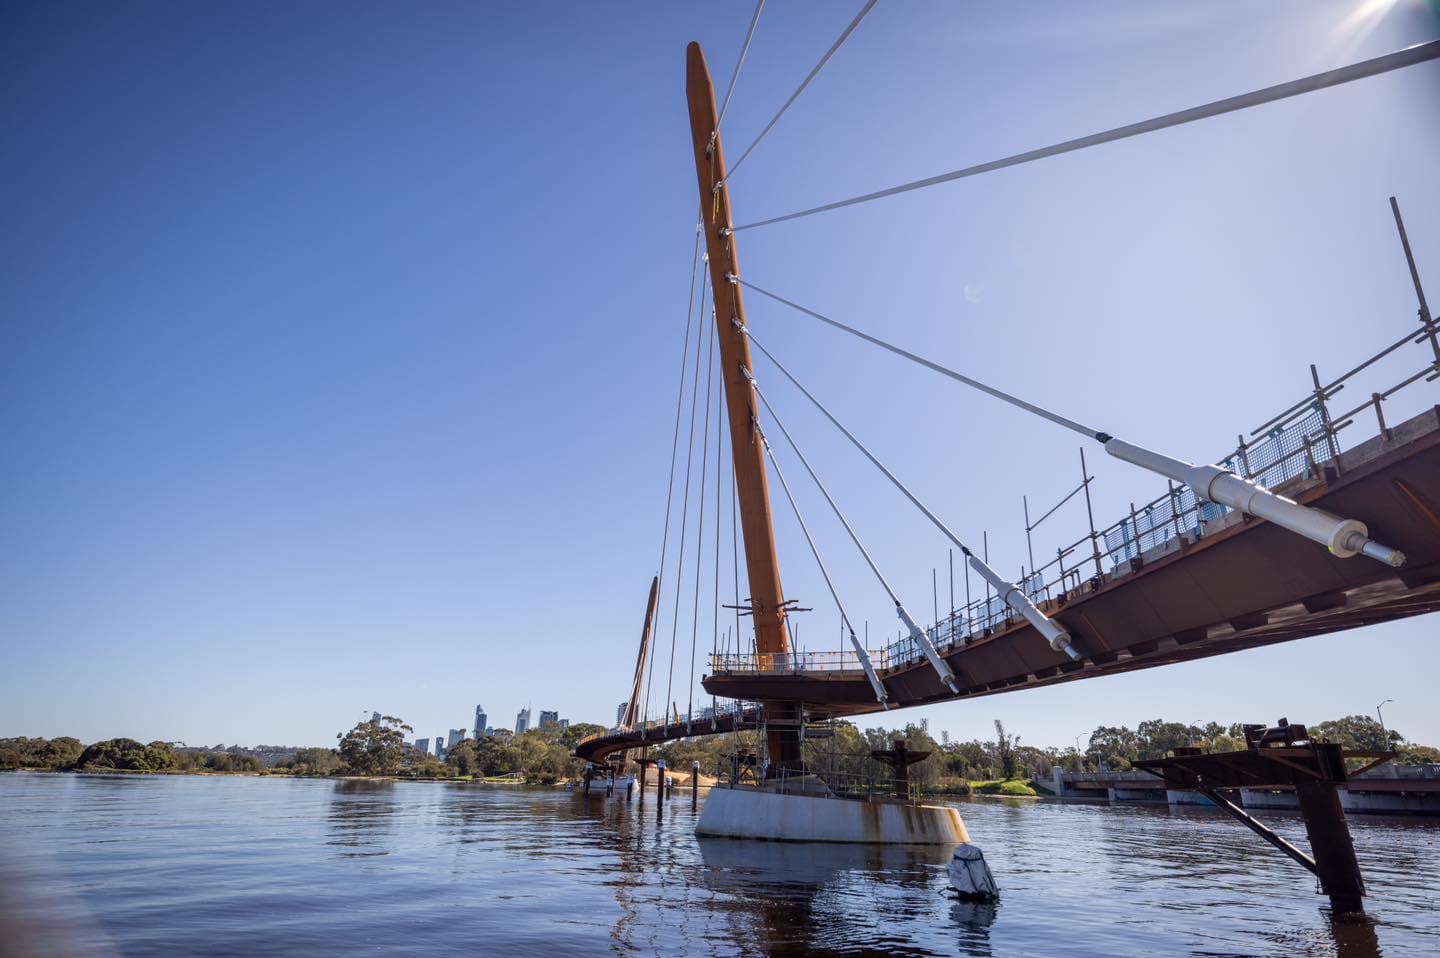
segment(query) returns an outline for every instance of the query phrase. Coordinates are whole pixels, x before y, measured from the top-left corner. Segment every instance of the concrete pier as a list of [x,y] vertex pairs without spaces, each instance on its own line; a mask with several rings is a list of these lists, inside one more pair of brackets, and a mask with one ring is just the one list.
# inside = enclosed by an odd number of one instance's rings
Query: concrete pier
[[697,835],[768,840],[889,844],[956,844],[970,841],[959,811],[952,807],[912,804],[892,800],[870,801],[778,793],[757,788],[714,788],[708,796],[696,828]]

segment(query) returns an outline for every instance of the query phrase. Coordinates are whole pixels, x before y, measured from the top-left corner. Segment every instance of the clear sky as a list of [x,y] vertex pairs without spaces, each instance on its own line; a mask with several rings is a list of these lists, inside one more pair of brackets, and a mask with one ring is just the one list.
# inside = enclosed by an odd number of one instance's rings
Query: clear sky
[[[478,701],[501,727],[525,704],[607,724],[628,688],[647,586],[657,566],[697,200],[684,95],[684,44],[699,39],[723,90],[753,7],[734,4],[0,3],[0,734],[322,745],[371,708],[403,716],[424,736],[467,724]],[[1416,306],[1386,199],[1398,195],[1432,300],[1440,299],[1440,63],[897,198],[739,234],[740,263],[751,280],[1141,442],[1204,461],[1305,393],[1310,362],[1335,375],[1413,325]],[[1433,3],[968,4],[883,1],[734,178],[736,221],[759,219],[1254,89],[1440,36]],[[1418,619],[1157,670],[901,713],[963,738],[988,736],[997,717],[1029,743],[1067,745],[1096,726],[1148,720],[1315,720],[1385,707],[1388,725],[1439,744],[1437,619]],[[750,296],[751,326],[964,537],[989,535],[994,563],[1008,573],[1025,560],[1020,495],[1052,502],[1078,479],[1077,439]],[[762,382],[909,606],[929,618],[933,567],[946,603],[946,544],[761,364]],[[861,5],[771,0],[724,121],[729,154],[737,157]],[[874,645],[897,627],[886,600],[793,462],[784,460],[854,619],[869,621]],[[813,650],[837,647],[836,614],[787,509],[775,504],[785,593],[810,607],[799,640]],[[1097,518],[1108,522],[1164,485],[1096,453]],[[1440,400],[1440,386],[1419,384],[1393,400],[1392,422]],[[685,708],[690,628],[679,629],[677,698]],[[1411,353],[1372,382],[1383,389],[1424,364]],[[709,590],[702,590],[700,650],[710,647]],[[1060,516],[1045,549],[1078,528]],[[660,673],[670,650],[667,591]]]

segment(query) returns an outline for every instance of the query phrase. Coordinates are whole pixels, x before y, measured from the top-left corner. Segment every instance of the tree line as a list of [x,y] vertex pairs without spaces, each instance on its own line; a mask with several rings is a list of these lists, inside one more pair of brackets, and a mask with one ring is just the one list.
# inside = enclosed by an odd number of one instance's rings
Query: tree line
[[[1075,772],[1130,768],[1132,761],[1163,757],[1180,747],[1197,747],[1213,752],[1245,749],[1242,725],[1192,724],[1155,719],[1139,723],[1138,728],[1097,726],[1083,749],[1030,746],[996,720],[994,738],[958,741],[942,730],[937,741],[925,720],[890,730],[882,727],[862,730],[849,721],[837,722],[803,744],[806,766],[831,782],[866,782],[888,779],[889,770],[872,762],[870,752],[876,749],[890,749],[894,738],[905,738],[910,750],[930,753],[930,759],[910,768],[910,781],[928,791],[966,792],[974,785],[1004,794],[1026,794],[1008,783],[1048,780],[1054,766]],[[1440,749],[1408,741],[1403,735],[1366,716],[1355,715],[1308,725],[1311,737],[1331,741],[1353,750],[1396,750],[1398,764],[1440,763]],[[699,761],[706,774],[727,773],[733,753],[757,750],[754,732],[683,740],[651,750],[678,774],[687,774],[692,761]]]
[[[377,775],[419,778],[520,778],[538,785],[579,778],[584,766],[572,753],[582,737],[605,731],[600,725],[551,726],[516,735],[502,729],[492,737],[465,740],[450,748],[444,761],[414,751],[404,741],[411,728],[395,716],[382,716],[337,735],[337,748],[301,748],[279,755],[273,767],[239,749],[195,748],[162,741],[143,743],[125,737],[86,744],[73,737],[0,739],[0,769],[79,770],[153,772],[241,772],[316,776]],[[1013,791],[1006,783],[1048,779],[1052,766],[1074,771],[1127,768],[1136,760],[1163,757],[1178,747],[1199,747],[1209,751],[1230,751],[1245,747],[1240,725],[1192,724],[1153,719],[1131,728],[1100,726],[1091,732],[1085,747],[1047,748],[1027,744],[996,721],[994,739],[953,740],[946,731],[933,738],[926,720],[899,728],[861,728],[844,720],[811,735],[803,745],[806,766],[839,785],[871,783],[889,776],[870,759],[871,750],[890,748],[895,737],[905,737],[912,751],[930,752],[930,759],[910,768],[910,779],[922,789],[961,792],[980,782],[986,790]],[[1440,763],[1440,749],[1415,743],[1367,716],[1353,715],[1309,725],[1310,735],[1356,750],[1394,749],[1400,764]],[[685,775],[696,760],[706,775],[728,774],[734,755],[758,752],[755,732],[674,741],[649,750],[651,757],[665,759],[673,773]]]

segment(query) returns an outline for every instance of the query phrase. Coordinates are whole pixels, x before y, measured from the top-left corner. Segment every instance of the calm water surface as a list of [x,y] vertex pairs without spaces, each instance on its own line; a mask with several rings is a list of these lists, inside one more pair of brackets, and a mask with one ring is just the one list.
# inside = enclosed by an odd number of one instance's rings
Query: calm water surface
[[[943,896],[946,851],[698,840],[688,795],[675,794],[658,822],[653,794],[641,805],[599,795],[454,784],[185,777],[0,774],[0,916],[0,953],[166,955],[375,954],[480,955],[730,955],[807,954],[1123,956],[1165,955],[1221,956],[1440,955],[1440,825],[1432,821],[1351,819],[1371,897],[1369,922],[1332,924],[1310,876],[1247,831],[1213,811],[980,801],[961,807],[974,840],[984,848],[1003,891],[998,906],[959,905]],[[1299,820],[1271,815],[1278,831],[1304,843]]]

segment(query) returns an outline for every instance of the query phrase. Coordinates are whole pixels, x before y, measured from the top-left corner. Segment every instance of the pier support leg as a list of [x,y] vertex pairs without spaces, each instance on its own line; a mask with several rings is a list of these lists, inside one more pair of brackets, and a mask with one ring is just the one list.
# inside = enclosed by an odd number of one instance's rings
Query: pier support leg
[[645,792],[647,765],[646,759],[641,758],[638,763],[639,765],[639,803],[643,805]]
[[691,775],[692,803],[692,812],[696,810],[698,806],[698,785],[699,761],[692,761]]
[[1364,886],[1353,843],[1335,785],[1327,782],[1297,784],[1296,791],[1315,862],[1315,870],[1323,891],[1330,899],[1335,913],[1363,913]]

